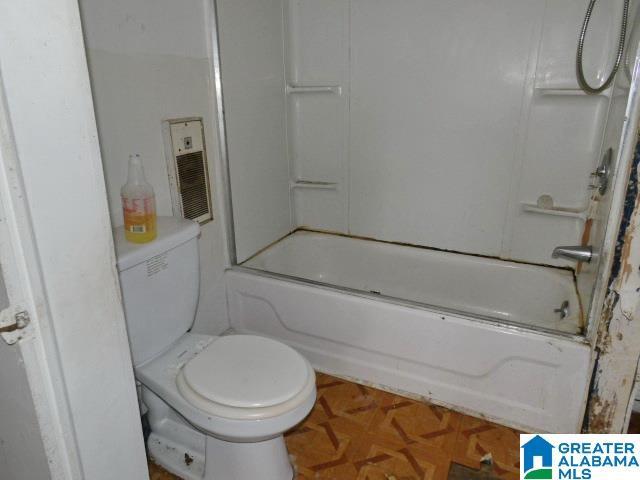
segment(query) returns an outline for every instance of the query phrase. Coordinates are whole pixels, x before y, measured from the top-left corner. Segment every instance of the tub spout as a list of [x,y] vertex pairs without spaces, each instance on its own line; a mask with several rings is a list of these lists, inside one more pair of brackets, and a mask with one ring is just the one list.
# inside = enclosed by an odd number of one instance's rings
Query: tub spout
[[559,246],[554,249],[552,254],[552,258],[562,258],[579,261],[580,262],[590,262],[594,256],[593,247],[591,246]]

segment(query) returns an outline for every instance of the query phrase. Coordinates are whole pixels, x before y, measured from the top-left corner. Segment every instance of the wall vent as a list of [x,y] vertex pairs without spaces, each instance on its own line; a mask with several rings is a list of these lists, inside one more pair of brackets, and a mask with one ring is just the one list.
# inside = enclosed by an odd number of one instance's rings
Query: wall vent
[[210,191],[209,175],[203,131],[202,118],[187,118],[189,119],[170,120],[165,123],[165,148],[167,152],[168,173],[171,191],[174,215],[193,220],[203,224],[213,219]]

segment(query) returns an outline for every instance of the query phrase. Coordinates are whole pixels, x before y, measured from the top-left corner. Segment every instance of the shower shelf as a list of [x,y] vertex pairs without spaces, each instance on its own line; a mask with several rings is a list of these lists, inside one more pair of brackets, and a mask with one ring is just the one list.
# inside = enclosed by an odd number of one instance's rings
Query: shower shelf
[[546,208],[540,207],[536,204],[522,203],[522,210],[526,212],[540,214],[573,218],[576,218],[585,221],[587,217],[587,210],[582,208],[560,207],[556,207]]
[[580,97],[591,98],[601,96],[609,97],[609,91],[604,92],[596,95],[588,94],[581,89],[576,87],[575,88],[559,87],[535,87],[535,93],[541,96],[576,96]]
[[290,188],[293,189],[299,188],[312,189],[333,190],[337,190],[338,183],[329,182],[315,181],[305,181],[299,180],[290,183]]
[[318,93],[329,93],[339,95],[341,94],[341,87],[337,85],[319,86],[295,86],[287,85],[286,90],[286,94],[295,94]]

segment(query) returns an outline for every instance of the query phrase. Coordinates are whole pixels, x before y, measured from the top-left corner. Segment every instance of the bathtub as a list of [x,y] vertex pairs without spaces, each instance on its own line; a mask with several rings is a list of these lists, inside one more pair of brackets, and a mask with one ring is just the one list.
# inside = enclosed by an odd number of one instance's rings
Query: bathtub
[[[225,274],[231,328],[242,333],[257,333],[282,340],[302,352],[319,371],[342,376],[488,418],[529,431],[575,432],[580,430],[589,380],[590,346],[577,334],[581,329],[581,313],[572,275],[569,271],[314,232],[297,231]],[[568,316],[562,320],[555,310],[565,301],[569,301]]]
[[[423,304],[453,312],[462,312],[487,319],[575,334],[583,333],[582,310],[575,285],[573,272],[565,269],[510,262],[477,256],[466,255],[331,234],[300,230],[293,233],[247,261],[242,265],[252,268]],[[566,301],[568,315],[562,318],[558,311]]]

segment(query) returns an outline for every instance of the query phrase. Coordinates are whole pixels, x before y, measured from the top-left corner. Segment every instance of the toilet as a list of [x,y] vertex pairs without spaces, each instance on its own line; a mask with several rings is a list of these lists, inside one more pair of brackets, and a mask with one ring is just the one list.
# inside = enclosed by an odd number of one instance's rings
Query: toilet
[[147,409],[150,431],[147,446],[155,461],[171,472],[188,480],[290,480],[294,475],[282,434],[302,421],[312,409],[316,397],[315,374],[309,362],[289,346],[268,338],[251,335],[208,336],[190,332],[198,303],[199,281],[198,224],[179,217],[158,217],[156,241],[140,245],[126,242],[122,226],[114,230],[118,268],[135,374],[141,392],[142,408]]

